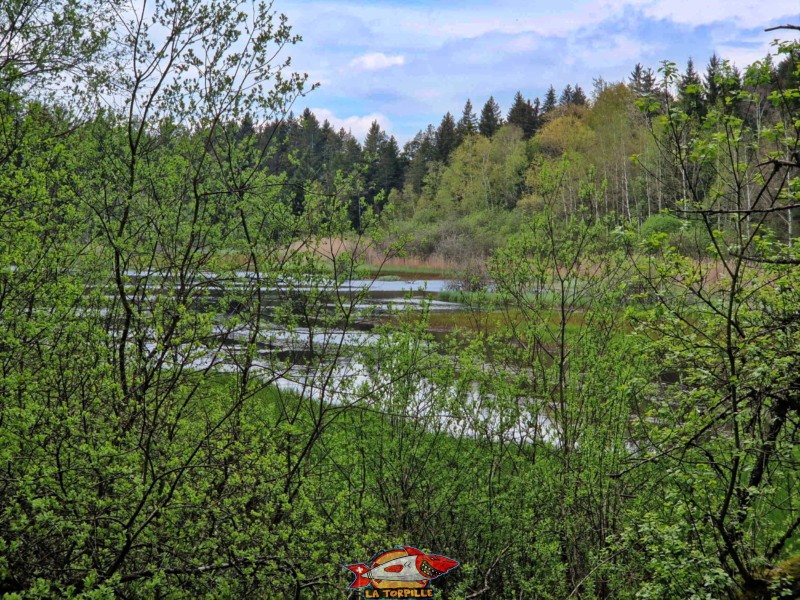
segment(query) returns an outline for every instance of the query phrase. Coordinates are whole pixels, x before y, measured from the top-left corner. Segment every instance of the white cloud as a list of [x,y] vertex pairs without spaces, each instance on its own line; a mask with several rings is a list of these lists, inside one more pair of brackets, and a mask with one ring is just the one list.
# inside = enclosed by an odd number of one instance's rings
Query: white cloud
[[399,66],[405,64],[405,57],[402,55],[387,55],[381,52],[375,52],[362,55],[351,60],[348,66],[360,71],[373,71],[385,69],[394,66]]
[[579,57],[584,66],[597,69],[607,65],[625,64],[630,63],[637,57],[641,57],[653,50],[652,46],[626,35],[618,34],[603,37],[602,39],[587,43],[585,40],[579,38],[570,45],[569,57]]
[[732,21],[743,27],[755,28],[771,24],[778,25],[776,19],[785,16],[796,16],[798,12],[798,0],[771,0],[767,3],[762,0],[704,0],[700,2],[688,2],[684,0],[656,0],[647,2],[643,8],[646,15],[660,19],[668,19],[676,23],[693,26],[704,25],[724,21]]
[[768,54],[774,54],[774,49],[771,44],[774,38],[781,37],[780,32],[753,32],[747,35],[735,30],[722,29],[713,31],[711,39],[717,54],[723,58],[727,59],[742,69],[758,60],[762,59]]
[[342,118],[335,115],[331,110],[323,108],[310,108],[321,124],[326,118],[336,130],[343,128],[348,131],[357,139],[362,143],[373,121],[377,121],[383,131],[391,131],[391,122],[383,113],[372,113],[364,115],[355,115]]
[[538,47],[539,43],[539,39],[537,36],[530,34],[525,34],[512,37],[505,45],[504,49],[510,52],[519,52],[519,53],[532,51]]
[[763,33],[763,28],[792,21],[791,15],[797,13],[797,0],[560,0],[556,4],[514,0],[494,0],[490,3],[458,0],[427,0],[423,2],[367,2],[356,0],[282,0],[282,6],[306,41],[293,49],[294,67],[310,73],[312,80],[326,83],[308,100],[332,110],[314,110],[322,120],[327,117],[336,127],[345,127],[362,140],[373,119],[400,138],[409,137],[430,122],[437,123],[446,110],[456,114],[470,97],[477,111],[490,94],[504,106],[518,89],[528,97],[542,96],[551,83],[558,90],[568,82],[590,90],[592,77],[603,76],[608,82],[625,78],[637,62],[653,67],[664,57],[683,63],[692,55],[699,70],[713,51],[742,67],[767,53],[772,38],[789,36],[781,32]]
[[720,45],[716,47],[717,54],[722,57],[728,60],[742,70],[753,63],[764,58],[769,53],[771,49],[768,44],[759,47],[749,48],[732,45]]

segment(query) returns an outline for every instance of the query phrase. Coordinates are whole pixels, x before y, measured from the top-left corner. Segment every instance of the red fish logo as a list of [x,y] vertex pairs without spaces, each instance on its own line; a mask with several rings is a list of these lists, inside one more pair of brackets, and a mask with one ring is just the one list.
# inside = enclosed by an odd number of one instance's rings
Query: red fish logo
[[371,586],[376,589],[389,588],[425,588],[430,581],[439,577],[459,566],[459,562],[444,556],[424,553],[414,547],[402,546],[402,548],[387,551],[380,553],[373,558],[369,565],[362,563],[343,566],[354,574],[355,578],[348,589],[360,588]]

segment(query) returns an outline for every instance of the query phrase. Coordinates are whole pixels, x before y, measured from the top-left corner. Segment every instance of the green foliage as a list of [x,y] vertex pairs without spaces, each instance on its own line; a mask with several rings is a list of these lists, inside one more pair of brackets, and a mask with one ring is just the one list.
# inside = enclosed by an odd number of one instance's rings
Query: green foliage
[[670,214],[654,215],[645,220],[640,229],[640,236],[645,239],[655,234],[673,234],[679,232],[686,227],[686,222]]
[[[796,286],[796,260],[776,258],[792,252],[787,244],[778,242],[766,226],[766,217],[780,209],[793,187],[793,176],[786,171],[774,185],[765,185],[762,158],[772,143],[782,144],[782,155],[796,153],[796,135],[781,138],[773,127],[765,142],[763,125],[750,119],[751,111],[760,110],[758,94],[744,96],[736,91],[737,104],[702,115],[685,103],[664,102],[662,125],[670,158],[683,175],[688,207],[707,233],[712,262],[692,260],[674,246],[662,243],[667,234],[656,232],[650,238],[651,259],[636,263],[641,278],[654,294],[654,306],[639,324],[639,332],[648,337],[647,354],[666,370],[678,375],[678,381],[665,386],[660,398],[647,410],[643,427],[649,442],[639,464],[660,463],[665,475],[659,487],[675,501],[645,516],[656,524],[654,546],[659,552],[672,547],[671,567],[644,589],[658,597],[672,595],[676,589],[688,590],[697,597],[714,596],[735,588],[767,597],[769,584],[762,569],[785,553],[796,521],[796,507],[785,497],[789,473],[795,469],[796,430],[787,426],[796,410],[796,375],[785,367],[797,351],[785,335],[795,338],[796,319],[781,312],[794,301]],[[679,80],[678,71],[668,62],[664,67],[665,84]],[[728,231],[721,231],[721,216],[733,215]],[[715,560],[709,560],[709,546],[722,548]],[[691,567],[702,559],[706,566],[699,571]],[[773,163],[773,175],[787,165]],[[642,531],[629,534],[641,544]],[[683,522],[691,523],[692,531],[683,530]],[[794,514],[787,521],[784,510]]]
[[[800,282],[792,212],[798,200],[797,43],[779,44],[780,65],[760,61],[743,80],[722,60],[705,82],[665,62],[660,90],[639,67],[633,86],[605,86],[589,108],[571,86],[563,108],[548,93],[546,124],[530,142],[515,124],[500,126],[499,108],[489,99],[477,134],[470,104],[457,126],[451,116],[410,143],[401,157],[395,141],[375,123],[364,146],[306,113],[282,122],[283,112],[309,87],[273,51],[298,41],[282,17],[257,4],[250,13],[221,0],[202,4],[157,2],[146,16],[103,4],[11,2],[5,13],[21,25],[0,44],[0,365],[0,593],[11,598],[92,597],[341,597],[346,584],[339,567],[404,542],[454,556],[463,566],[438,583],[444,597],[642,598],[787,597],[797,593],[798,461]],[[347,283],[365,276],[359,259],[386,235],[377,225],[403,213],[398,238],[415,236],[416,249],[458,262],[463,304],[454,336],[433,335],[431,305],[400,311],[366,309],[367,292]],[[80,96],[48,101],[30,91],[52,71],[55,87],[71,80]],[[522,123],[534,107],[519,94],[508,120]],[[113,54],[100,52],[110,30],[123,36]],[[90,110],[94,93],[106,93],[104,110]]]

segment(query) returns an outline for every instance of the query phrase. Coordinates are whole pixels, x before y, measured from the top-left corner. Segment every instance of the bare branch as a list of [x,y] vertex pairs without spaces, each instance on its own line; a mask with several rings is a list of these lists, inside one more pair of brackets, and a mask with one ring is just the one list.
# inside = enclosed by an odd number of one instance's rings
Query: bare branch
[[785,25],[781,25],[765,29],[764,31],[767,32],[784,29],[792,30],[796,30],[800,31],[800,26],[787,24]]
[[746,214],[768,213],[779,212],[785,210],[790,210],[800,208],[800,204],[790,204],[788,205],[775,206],[766,208],[753,208],[731,209],[699,209],[695,210],[681,209],[677,209],[676,212],[684,214],[704,214],[708,215],[721,214]]
[[800,259],[796,258],[786,258],[770,259],[758,257],[733,254],[736,257],[746,261],[760,263],[783,265],[800,265]]
[[768,558],[771,560],[775,558],[781,551],[788,540],[791,539],[794,534],[800,526],[800,517],[798,517],[773,547],[768,554]]

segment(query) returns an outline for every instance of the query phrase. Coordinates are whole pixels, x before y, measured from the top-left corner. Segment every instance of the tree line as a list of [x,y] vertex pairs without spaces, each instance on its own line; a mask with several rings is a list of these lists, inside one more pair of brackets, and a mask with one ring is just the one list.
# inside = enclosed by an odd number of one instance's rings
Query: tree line
[[[625,83],[609,83],[600,78],[594,81],[591,102],[579,85],[566,85],[559,95],[551,85],[543,101],[527,99],[518,91],[505,118],[493,96],[487,100],[477,115],[468,99],[459,118],[448,112],[437,126],[430,125],[401,147],[395,138],[374,122],[362,142],[343,129],[336,131],[327,120],[321,123],[307,108],[297,117],[290,113],[285,119],[256,126],[250,114],[232,126],[241,138],[255,134],[262,147],[271,146],[270,160],[264,165],[275,173],[285,173],[292,188],[294,210],[303,211],[306,181],[320,182],[325,192],[332,192],[337,173],[351,177],[367,207],[379,211],[389,203],[402,214],[424,213],[430,198],[450,194],[439,188],[440,173],[470,170],[464,162],[477,161],[475,154],[492,145],[505,147],[490,157],[512,189],[504,202],[491,200],[484,204],[509,209],[534,205],[538,194],[531,170],[517,170],[505,160],[518,152],[522,141],[526,163],[566,160],[570,163],[570,175],[565,193],[564,211],[572,211],[583,205],[598,215],[612,213],[641,223],[664,210],[675,209],[685,190],[685,182],[662,161],[650,133],[651,121],[636,106],[644,101],[661,102],[667,99],[693,119],[702,118],[740,92],[758,92],[759,106],[737,103],[751,113],[746,117],[765,125],[785,117],[770,104],[769,95],[795,85],[789,59],[764,63],[759,74],[740,70],[713,54],[701,76],[690,59],[679,78],[668,83],[652,69],[637,63]],[[353,198],[350,220],[357,227],[361,206]],[[437,205],[440,221],[452,221],[450,209]],[[777,217],[786,231],[793,227],[789,213]],[[492,141],[503,127],[520,133],[503,133],[500,140]],[[470,178],[488,177],[477,171]]]

